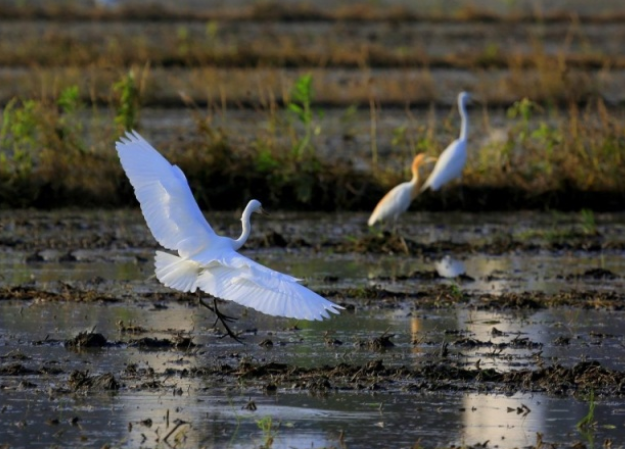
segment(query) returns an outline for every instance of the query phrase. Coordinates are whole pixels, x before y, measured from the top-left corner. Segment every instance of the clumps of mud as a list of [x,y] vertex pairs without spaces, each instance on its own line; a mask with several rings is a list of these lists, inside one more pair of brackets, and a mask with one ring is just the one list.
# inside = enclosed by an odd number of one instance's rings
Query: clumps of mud
[[129,341],[128,344],[129,347],[136,347],[145,350],[158,350],[171,349],[187,351],[193,348],[196,346],[190,337],[180,336],[176,336],[172,339],[146,337]]
[[280,388],[310,391],[316,393],[325,393],[345,391],[394,391],[399,388],[406,391],[432,391],[445,390],[458,392],[463,391],[490,392],[496,393],[541,392],[557,396],[594,392],[601,395],[625,396],[625,373],[605,368],[598,362],[581,362],[569,368],[558,364],[547,367],[533,367],[510,372],[500,372],[494,369],[464,368],[445,361],[431,361],[418,368],[400,367],[387,367],[382,360],[374,360],[361,365],[344,363],[311,368],[298,367],[276,362],[255,364],[250,362],[242,362],[237,368],[222,364],[218,369],[209,367],[185,370],[183,375],[195,377],[231,376],[235,379],[254,381],[259,385],[270,383]]
[[[246,249],[282,248],[305,249],[316,251],[332,251],[337,253],[419,255],[439,256],[446,254],[461,254],[480,253],[496,255],[517,251],[534,252],[542,250],[553,251],[578,251],[595,252],[607,250],[625,250],[625,242],[613,240],[598,233],[580,232],[565,230],[560,233],[554,232],[527,231],[527,235],[502,232],[491,235],[486,240],[480,234],[477,240],[465,242],[446,241],[422,242],[412,238],[414,234],[388,231],[370,232],[363,223],[362,227],[353,229],[355,235],[329,235],[324,233],[303,238],[296,228],[291,232],[265,231],[262,235],[257,233],[246,242]],[[50,215],[30,216],[4,218],[8,232],[0,233],[0,246],[26,252],[25,263],[70,263],[83,261],[87,258],[102,258],[98,254],[85,255],[77,250],[105,250],[129,248],[141,248],[146,253],[130,255],[139,263],[145,263],[149,258],[148,254],[159,247],[145,227],[134,228],[129,225],[123,234],[114,229],[122,218],[113,216],[105,222],[94,222],[93,217],[80,215],[57,217]]]
[[443,241],[428,243],[422,243],[396,233],[384,231],[380,233],[361,235],[354,239],[339,241],[323,241],[320,246],[326,248],[331,248],[338,253],[379,254],[403,254],[416,256],[425,255],[459,254],[476,253],[499,255],[517,251],[534,252],[541,250],[556,251],[577,251],[595,252],[608,249],[613,250],[620,250],[625,249],[625,242],[607,242],[599,235],[581,233],[568,236],[562,240],[555,239],[519,240],[513,236],[504,234],[495,236],[491,241],[478,243]]
[[5,376],[33,376],[40,375],[44,376],[49,375],[57,375],[63,372],[60,368],[56,368],[47,364],[37,368],[30,368],[21,363],[13,363],[9,364],[0,366],[0,375]]
[[65,346],[69,348],[79,349],[84,348],[101,348],[107,345],[107,340],[103,335],[99,333],[89,332],[85,331],[80,333],[74,337],[70,339],[65,342]]
[[181,335],[176,335],[172,338],[162,338],[144,337],[136,339],[131,339],[126,342],[108,342],[106,338],[100,333],[86,332],[82,332],[74,337],[64,342],[65,346],[70,349],[78,350],[90,348],[103,348],[109,346],[124,346],[138,348],[144,350],[167,350],[171,349],[180,350],[190,350],[196,346],[190,337]]
[[88,370],[83,371],[75,370],[70,375],[68,381],[68,385],[72,391],[76,392],[79,391],[114,391],[120,389],[120,384],[111,373],[107,373],[100,375],[91,376]]
[[582,273],[576,274],[571,274],[564,276],[560,276],[559,278],[567,280],[613,280],[619,278],[616,274],[609,270],[601,268],[593,268],[587,270]]
[[[398,309],[407,307],[422,309],[443,308],[461,304],[480,310],[498,310],[521,309],[532,310],[560,306],[600,309],[621,310],[625,307],[625,292],[614,291],[583,290],[548,293],[540,291],[505,292],[496,294],[465,291],[454,285],[441,284],[421,286],[413,291],[396,291],[376,285],[355,288],[351,287],[339,289],[317,289],[318,293],[344,307],[347,314],[356,310]],[[0,288],[0,296],[2,300],[87,302],[114,303],[122,300],[118,296],[101,294],[97,288],[85,288],[70,287],[63,284],[56,287],[49,283],[43,288],[33,284]],[[197,303],[197,295],[176,292],[160,293],[135,293],[128,300],[150,304],[156,307],[167,307],[167,301],[187,303]],[[120,323],[120,332],[130,335],[144,334],[147,330],[130,324]],[[92,342],[75,341],[70,346],[81,347]],[[458,282],[472,282],[472,279],[464,280],[459,277]],[[602,272],[600,276],[610,276],[609,272]],[[176,345],[185,346],[188,342],[184,341]]]
[[390,334],[385,333],[379,336],[363,340],[358,340],[355,345],[356,347],[370,350],[379,351],[387,348],[391,348],[396,345],[390,340],[396,335]]
[[611,291],[591,291],[559,292],[551,294],[538,291],[514,293],[490,294],[478,294],[472,303],[476,308],[481,310],[512,309],[537,309],[560,306],[575,307],[590,309],[598,309],[621,310],[625,307],[625,295],[623,292]]
[[[186,352],[196,346],[189,337],[180,336],[170,339],[142,338],[121,342],[111,342],[99,333],[82,332],[64,343],[68,349],[83,348],[85,358],[92,354],[91,370],[69,369],[61,361],[47,360],[37,366],[29,366],[32,362],[16,353],[0,356],[0,377],[18,379],[13,385],[1,384],[0,388],[20,389],[29,388],[47,390],[46,383],[55,382],[54,394],[132,389],[168,390],[165,379],[186,378],[200,378],[226,386],[238,386],[243,379],[247,388],[260,389],[267,394],[274,394],[281,389],[304,390],[314,394],[322,394],[355,391],[393,392],[398,390],[419,392],[428,391],[473,392],[512,394],[519,392],[541,392],[556,396],[583,394],[592,391],[597,395],[625,396],[625,372],[606,368],[598,362],[582,362],[569,367],[558,364],[548,365],[540,355],[543,345],[519,334],[512,335],[493,327],[491,333],[494,338],[509,337],[506,342],[495,342],[476,339],[459,332],[454,340],[432,347],[433,343],[420,341],[413,344],[431,347],[420,364],[408,366],[387,366],[383,359],[376,359],[361,363],[342,363],[310,367],[261,359],[239,358],[238,362],[228,362],[229,357],[212,359],[207,365],[188,368],[165,368],[161,371],[149,366],[129,364],[118,372],[99,372],[97,351],[109,351],[119,347],[133,347],[150,351],[167,351],[172,350]],[[501,372],[493,368],[481,368],[479,360],[471,365],[458,363],[458,355],[467,350],[485,350],[488,357],[509,357],[504,352],[511,349],[531,351],[522,369]],[[356,349],[382,352],[394,348],[393,335],[385,333],[353,343]],[[44,340],[53,344],[60,344],[53,340]],[[565,336],[561,343],[568,344]]]
[[[466,337],[460,338],[450,343],[452,346],[464,348],[489,348],[497,351],[501,351],[509,349],[516,349],[535,350],[543,347],[542,343],[533,342],[527,337],[516,336],[515,338],[508,342],[495,343],[491,341],[482,341],[474,338]],[[493,328],[492,336],[497,337],[502,336],[502,333],[495,328]],[[498,353],[492,353],[495,355]]]
[[45,288],[33,284],[29,284],[12,286],[0,286],[0,299],[13,300],[31,300],[41,302],[68,301],[75,302],[106,302],[111,303],[119,301],[119,298],[109,294],[104,294],[95,288],[80,288],[61,282],[51,283]]

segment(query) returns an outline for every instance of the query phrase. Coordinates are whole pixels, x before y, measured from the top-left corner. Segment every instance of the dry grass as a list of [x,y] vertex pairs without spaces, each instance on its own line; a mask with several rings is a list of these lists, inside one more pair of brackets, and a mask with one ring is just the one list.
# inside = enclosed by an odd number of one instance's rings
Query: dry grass
[[[482,140],[471,139],[471,157],[463,180],[465,189],[474,191],[473,199],[463,204],[465,208],[554,207],[564,204],[556,199],[568,195],[572,206],[580,193],[589,194],[587,207],[594,207],[592,194],[620,195],[625,189],[623,156],[625,131],[618,112],[605,105],[621,87],[625,56],[571,49],[578,21],[555,52],[539,38],[529,36],[529,46],[504,48],[494,45],[467,51],[459,48],[440,55],[428,54],[423,47],[406,48],[358,39],[335,43],[329,36],[272,35],[263,31],[260,38],[248,42],[222,40],[213,21],[389,21],[391,31],[398,21],[425,19],[413,11],[364,5],[348,6],[322,12],[310,4],[280,5],[256,3],[248,8],[199,12],[171,11],[154,8],[100,10],[62,7],[46,3],[46,8],[0,8],[0,17],[40,18],[51,20],[167,20],[208,21],[206,32],[199,37],[180,24],[174,37],[131,35],[78,35],[61,26],[52,27],[40,36],[0,42],[0,65],[19,68],[0,72],[0,102],[32,106],[30,126],[2,134],[0,205],[13,205],[122,204],[132,196],[111,148],[122,131],[113,119],[120,106],[120,92],[112,87],[132,69],[141,75],[141,88],[132,105],[186,107],[195,119],[195,130],[184,130],[193,140],[160,142],[159,149],[182,148],[170,154],[189,174],[203,204],[221,208],[244,201],[253,192],[266,191],[269,202],[283,207],[344,208],[370,208],[385,191],[409,175],[396,164],[385,165],[378,158],[378,124],[387,106],[414,107],[449,107],[450,116],[440,122],[434,119],[411,129],[394,129],[394,151],[406,159],[423,150],[436,156],[457,132],[457,114],[453,105],[457,91],[470,90],[484,103],[483,122],[489,124],[492,107],[512,108],[504,129],[495,129]],[[313,123],[303,127],[286,116],[294,82],[307,73],[313,77],[312,109],[327,108],[370,110],[369,145],[360,155],[372,151],[372,173],[363,173],[350,163],[322,160],[320,155],[330,137]],[[252,108],[270,125],[249,140],[228,129],[217,129],[206,111]],[[513,13],[502,17],[467,7],[438,17],[436,12],[424,13],[429,21],[530,21],[536,17]],[[302,128],[315,133],[311,152],[303,157],[293,155],[302,138]],[[60,96],[75,86],[79,111],[66,112],[59,105]],[[449,186],[447,208],[460,206],[459,189]],[[435,195],[422,198],[424,207],[441,207]],[[348,123],[341,132],[344,139],[358,138]],[[563,21],[565,17],[552,13],[539,20]],[[608,17],[596,16],[594,21],[608,21]]]
[[[491,42],[471,49],[452,50],[440,55],[430,54],[422,46],[404,47],[346,38],[338,42],[323,34],[307,39],[301,36],[273,36],[270,32],[253,38],[249,37],[238,40],[229,35],[227,41],[222,41],[218,34],[192,35],[182,23],[178,28],[164,26],[152,35],[135,34],[82,36],[58,26],[47,30],[42,37],[33,31],[16,42],[10,39],[0,40],[0,65],[8,67],[32,66],[47,67],[78,66],[116,67],[150,62],[154,66],[195,68],[204,66],[238,68],[280,67],[359,68],[394,68],[467,69],[473,70],[492,69],[535,69],[546,68],[598,70],[606,68],[621,69],[625,67],[625,57],[620,54],[605,54],[601,51],[585,52],[569,50],[565,47],[556,53],[546,51],[541,42],[529,37],[524,44],[501,48]],[[475,29],[476,34],[480,31],[479,23]],[[179,33],[173,39],[171,33]]]
[[[229,69],[214,67],[187,69],[152,67],[145,81],[144,106],[182,107],[181,91],[201,105],[226,103],[229,107],[266,107],[268,98],[277,99],[278,106],[282,105],[293,82],[304,73],[312,73],[316,92],[316,105],[322,107],[347,107],[354,104],[368,109],[372,97],[378,105],[401,107],[408,105],[450,104],[454,102],[456,93],[464,89],[475,93],[481,101],[492,107],[507,107],[520,98],[527,97],[538,103],[564,106],[577,101],[581,106],[597,96],[610,99],[624,78],[618,73],[571,70],[549,65],[543,65],[533,70],[518,68],[477,73],[424,69],[402,70],[356,70],[263,68],[259,69]],[[0,103],[5,103],[15,96],[53,97],[64,88],[74,85],[80,86],[84,100],[98,104],[109,104],[112,83],[129,70],[124,67],[102,68],[86,67],[35,68],[27,71],[0,72]]]
[[420,21],[431,22],[498,22],[519,23],[540,21],[544,23],[570,22],[572,16],[577,16],[581,20],[594,23],[610,23],[625,21],[625,12],[619,9],[580,15],[565,9],[555,9],[543,10],[534,7],[531,11],[513,7],[503,12],[481,7],[468,3],[452,10],[439,8],[428,10],[397,5],[377,5],[373,2],[337,6],[333,8],[318,7],[312,2],[293,2],[261,1],[251,3],[247,6],[232,7],[226,6],[218,7],[186,9],[175,6],[168,7],[155,4],[133,5],[121,5],[116,8],[93,8],[89,4],[50,2],[40,5],[30,5],[26,2],[20,6],[4,4],[0,8],[0,19],[37,19],[61,21],[91,20],[112,21],[122,20],[135,21],[169,21],[173,20],[192,21],[220,20],[225,21],[352,21],[387,21],[395,23]]

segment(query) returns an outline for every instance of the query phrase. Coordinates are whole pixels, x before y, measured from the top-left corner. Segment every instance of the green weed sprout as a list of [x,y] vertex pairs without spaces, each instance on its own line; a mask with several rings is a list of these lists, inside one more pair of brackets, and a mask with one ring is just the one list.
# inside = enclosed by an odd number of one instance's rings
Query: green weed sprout
[[514,103],[507,111],[507,117],[511,119],[521,118],[521,124],[520,129],[517,130],[519,137],[522,142],[526,140],[530,135],[529,129],[530,127],[530,121],[534,113],[538,108],[537,104],[527,98],[523,98],[522,100],[514,102]]
[[[304,136],[296,142],[293,152],[296,159],[300,159],[310,147],[313,134],[318,135],[321,131],[319,125],[315,126],[314,119],[315,115],[312,110],[312,103],[314,95],[314,91],[312,85],[312,74],[307,74],[299,77],[291,89],[289,101],[287,103],[287,109],[297,118],[304,128]],[[317,118],[322,118],[323,114],[321,111],[316,111]]]
[[266,416],[256,421],[258,428],[263,432],[265,440],[264,439],[263,449],[267,449],[271,447],[273,443],[274,437],[274,429],[273,422],[271,416]]
[[595,216],[592,210],[586,209],[582,209],[580,212],[580,217],[582,229],[584,234],[591,235],[596,235],[598,234]]
[[77,116],[82,110],[84,105],[80,96],[80,91],[78,85],[71,85],[62,90],[56,101],[57,106],[60,111],[58,118],[58,124],[57,131],[58,137],[73,149],[77,150],[83,154],[86,150],[81,138],[83,130],[83,125]]
[[591,390],[589,397],[589,402],[588,400],[589,408],[588,412],[576,425],[579,431],[584,431],[590,429],[596,426],[594,412],[596,405],[594,398],[594,391]]
[[34,155],[33,153],[37,147],[37,118],[39,107],[38,101],[32,100],[26,100],[21,102],[16,98],[12,98],[5,107],[3,114],[2,128],[0,131],[0,146],[5,150],[0,153],[0,165],[2,171],[8,174],[13,174],[18,176],[27,176],[32,172]]
[[114,119],[115,123],[121,127],[123,131],[129,131],[137,128],[139,119],[140,97],[140,91],[135,80],[134,70],[131,69],[126,75],[113,85],[113,91],[118,95]]

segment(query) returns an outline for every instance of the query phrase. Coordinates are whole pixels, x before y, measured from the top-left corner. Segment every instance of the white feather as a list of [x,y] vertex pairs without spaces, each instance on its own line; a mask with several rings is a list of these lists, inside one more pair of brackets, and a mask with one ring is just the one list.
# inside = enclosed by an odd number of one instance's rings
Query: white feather
[[181,258],[171,254],[160,251],[156,251],[155,262],[155,273],[158,280],[166,286],[178,290],[185,292],[195,292],[197,288],[197,279],[201,268],[199,264],[191,260]]
[[167,249],[180,251],[181,255],[190,256],[208,247],[217,236],[205,219],[196,203],[183,173],[177,166],[173,166],[164,158],[146,141],[137,133],[128,133],[115,145],[122,165],[134,189],[149,228],[157,241]]
[[466,140],[457,139],[450,144],[443,152],[439,158],[432,172],[422,187],[421,192],[430,187],[434,192],[444,185],[453,180],[460,177],[467,159],[467,149]]

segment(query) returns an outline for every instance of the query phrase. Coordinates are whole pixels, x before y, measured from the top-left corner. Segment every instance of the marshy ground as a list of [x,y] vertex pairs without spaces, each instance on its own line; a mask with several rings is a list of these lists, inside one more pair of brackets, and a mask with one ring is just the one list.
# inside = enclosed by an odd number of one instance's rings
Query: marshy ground
[[[171,292],[152,278],[155,245],[138,211],[49,212],[7,211],[0,213],[1,286],[0,379],[5,400],[3,425],[10,447],[23,447],[24,435],[37,429],[41,446],[76,444],[81,440],[114,447],[197,446],[212,447],[262,445],[274,447],[388,447],[388,439],[398,442],[391,447],[448,447],[461,444],[471,448],[496,439],[498,447],[540,446],[545,443],[584,444],[594,441],[620,442],[624,430],[619,420],[625,370],[623,320],[625,265],[622,259],[625,219],[622,214],[600,214],[592,228],[580,214],[407,214],[399,225],[399,236],[385,236],[385,240],[404,239],[399,249],[372,243],[383,238],[365,228],[366,214],[310,214],[278,213],[257,222],[245,253],[262,263],[303,278],[309,286],[347,309],[339,316],[319,324],[267,317],[223,302],[222,310],[240,318],[233,326],[245,341],[243,345],[226,338],[208,310],[198,306],[198,296]],[[463,262],[467,273],[453,280],[440,277],[435,265],[445,254]],[[214,213],[208,217],[218,232],[237,233],[237,213]],[[577,426],[593,407],[589,423]]]
[[[11,447],[372,447],[623,447],[625,248],[624,183],[623,42],[625,11],[619,2],[558,2],[422,1],[418,9],[410,2],[217,2],[208,10],[202,2],[127,2],[110,7],[72,2],[0,2],[0,284],[0,446]],[[162,287],[153,277],[153,253],[158,246],[148,232],[113,149],[116,138],[134,127],[186,173],[197,199],[217,232],[237,236],[240,223],[236,209],[255,196],[273,213],[256,221],[244,253],[264,264],[304,279],[309,287],[347,308],[340,316],[319,324],[267,317],[224,302],[222,309],[233,316],[245,345],[227,339],[195,295],[183,295]],[[469,160],[461,183],[420,196],[394,232],[366,227],[367,214],[387,189],[409,177],[408,164],[417,151],[437,155],[459,133],[455,97],[460,90],[469,90],[481,101],[470,108]],[[450,280],[439,275],[440,263],[446,255],[464,266],[466,273]]]

